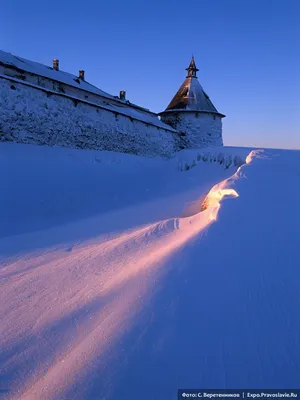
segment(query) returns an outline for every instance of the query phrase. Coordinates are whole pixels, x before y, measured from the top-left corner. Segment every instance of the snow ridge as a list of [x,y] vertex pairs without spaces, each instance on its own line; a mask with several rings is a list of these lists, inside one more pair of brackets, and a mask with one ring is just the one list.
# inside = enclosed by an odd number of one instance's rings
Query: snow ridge
[[189,170],[193,168],[200,163],[218,163],[226,169],[233,167],[237,168],[241,166],[246,163],[246,159],[248,155],[250,150],[246,148],[241,150],[237,152],[235,148],[229,147],[212,147],[212,148],[185,150],[182,151],[177,154],[178,162],[178,167],[180,171],[185,171]]
[[[161,398],[172,398],[178,387],[214,387],[242,385],[246,387],[297,387],[299,376],[297,357],[299,324],[298,313],[300,301],[298,286],[299,242],[299,213],[295,212],[290,219],[280,210],[287,197],[299,202],[299,191],[294,190],[299,166],[299,152],[256,150],[228,150],[228,154],[241,156],[246,162],[236,171],[223,169],[213,163],[204,162],[184,174],[176,170],[178,159],[172,158],[167,181],[162,181],[162,187],[168,186],[166,199],[162,191],[163,201],[135,202],[130,210],[124,209],[113,216],[95,218],[65,227],[58,226],[44,233],[59,242],[42,246],[39,240],[44,232],[31,232],[30,242],[36,247],[6,260],[0,268],[1,285],[0,296],[0,343],[4,377],[4,398],[11,400],[116,398],[153,399],[158,393]],[[186,216],[180,214],[180,207],[170,218],[161,213],[163,203],[170,209],[178,193],[171,191],[170,176],[174,173],[174,186],[182,186],[183,195],[179,202],[200,196],[198,191],[193,191],[195,182],[198,188],[208,176],[209,195],[202,213],[196,208]],[[144,169],[142,176],[147,185],[142,188],[157,191],[161,171],[167,169],[166,162],[156,159],[157,169],[150,168],[156,186],[150,186]],[[123,172],[127,163],[137,163],[135,157],[122,154],[122,166],[110,163],[110,174],[116,166]],[[97,175],[106,174],[104,158],[109,163],[112,155],[99,155]],[[137,214],[144,218],[155,208],[160,210],[151,221],[136,219]],[[56,157],[63,149],[37,148],[43,158],[50,149]],[[7,239],[15,244],[17,237],[0,240],[0,253],[8,247]],[[84,151],[68,151],[72,157],[84,157]],[[130,222],[130,227],[119,224],[123,213]],[[278,175],[284,185],[284,190],[278,191]],[[94,160],[95,154],[88,154],[87,165]],[[1,161],[12,145],[6,144]],[[98,231],[104,225],[109,226],[109,232]],[[133,179],[132,170],[128,167],[126,175]],[[182,160],[193,156],[183,151]],[[20,239],[23,243],[29,238],[25,233]],[[67,236],[80,232],[80,238]],[[215,169],[219,174],[211,181]],[[283,229],[276,229],[278,220]],[[235,200],[225,202],[227,196]],[[153,372],[149,381],[149,367]],[[272,162],[264,159],[270,155]],[[119,176],[119,183],[126,178]],[[133,393],[132,382],[136,385]],[[147,159],[147,164],[155,161]]]

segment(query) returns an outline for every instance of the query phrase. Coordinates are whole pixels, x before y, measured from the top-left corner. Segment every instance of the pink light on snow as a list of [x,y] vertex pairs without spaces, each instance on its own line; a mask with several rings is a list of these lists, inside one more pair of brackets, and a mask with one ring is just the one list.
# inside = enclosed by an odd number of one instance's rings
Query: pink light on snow
[[[50,399],[62,397],[75,381],[84,380],[97,363],[98,374],[109,361],[109,352],[113,351],[115,344],[132,325],[137,314],[148,302],[151,294],[156,289],[156,285],[167,271],[167,259],[216,220],[224,197],[237,197],[238,193],[230,186],[241,176],[241,166],[232,177],[214,186],[207,196],[202,206],[202,212],[189,217],[164,220],[120,235],[112,239],[91,245],[86,244],[67,255],[58,252],[57,256],[51,254],[38,261],[44,266],[25,274],[21,281],[9,284],[4,295],[7,300],[11,297],[10,292],[24,288],[30,283],[38,288],[36,295],[36,305],[31,314],[21,321],[20,328],[24,334],[32,332],[40,337],[39,346],[27,349],[27,359],[38,360],[39,354],[50,349],[53,354],[46,369],[42,370],[37,367],[22,384],[22,394],[18,399],[27,400],[35,398]],[[81,305],[86,305],[86,315],[77,326],[69,331],[60,330],[49,333],[46,329],[72,313],[76,313]],[[250,163],[256,154],[252,152],[247,156],[246,164]],[[93,309],[91,305],[98,302],[102,305]],[[59,302],[54,299],[55,290],[58,294]],[[28,298],[21,300],[30,304]]]

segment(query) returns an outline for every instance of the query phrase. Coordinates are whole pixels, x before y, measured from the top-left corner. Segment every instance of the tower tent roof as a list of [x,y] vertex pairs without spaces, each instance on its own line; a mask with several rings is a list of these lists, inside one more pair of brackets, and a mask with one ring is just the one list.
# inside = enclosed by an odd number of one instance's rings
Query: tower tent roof
[[177,110],[196,111],[209,112],[218,114],[224,117],[225,115],[219,113],[211,101],[209,97],[205,92],[199,82],[196,75],[197,70],[195,63],[193,56],[189,66],[186,70],[188,71],[188,75],[168,106],[165,111]]

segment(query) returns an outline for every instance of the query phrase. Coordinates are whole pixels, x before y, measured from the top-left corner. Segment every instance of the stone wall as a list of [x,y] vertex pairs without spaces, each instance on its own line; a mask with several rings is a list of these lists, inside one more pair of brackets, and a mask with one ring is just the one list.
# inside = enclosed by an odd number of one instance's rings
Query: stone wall
[[0,141],[8,141],[52,146],[56,145],[66,147],[114,151],[150,156],[158,156],[169,157],[177,150],[183,147],[182,140],[177,134],[126,116],[97,107],[79,99],[75,99],[63,94],[59,94],[43,89],[32,87],[11,78],[0,77]]
[[220,116],[214,114],[198,112],[180,111],[164,112],[161,117],[162,122],[170,125],[179,132],[183,133],[186,137],[188,141],[188,147],[193,148],[202,147],[219,146],[223,146],[222,131],[222,120]]

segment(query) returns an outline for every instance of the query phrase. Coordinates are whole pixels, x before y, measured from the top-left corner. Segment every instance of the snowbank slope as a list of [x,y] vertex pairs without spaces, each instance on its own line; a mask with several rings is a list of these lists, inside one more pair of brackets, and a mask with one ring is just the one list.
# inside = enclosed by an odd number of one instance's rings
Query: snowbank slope
[[[140,164],[136,174],[135,158],[127,158],[122,167],[129,174],[119,175],[119,182],[129,176],[124,187],[134,190],[133,181],[142,175],[134,194],[124,208],[120,199],[119,208],[110,209],[108,197],[100,206],[106,211],[87,219],[77,220],[72,213],[68,224],[49,228],[47,216],[44,220],[45,231],[35,232],[35,226],[23,235],[3,237],[0,241],[2,264],[0,271],[0,330],[2,393],[5,399],[116,399],[121,398],[142,399],[176,399],[177,388],[297,388],[299,384],[299,366],[300,325],[298,314],[300,299],[298,287],[300,256],[300,241],[299,237],[300,215],[297,207],[300,197],[297,181],[300,170],[300,151],[265,150],[253,153],[239,169],[224,169],[217,163],[200,163],[189,171],[181,172],[178,157],[165,164]],[[210,189],[206,210],[199,213],[203,198]],[[244,149],[235,149],[233,156],[242,156]],[[33,183],[31,193],[40,194],[37,185]],[[114,170],[109,161],[103,171]],[[112,189],[111,194],[122,188],[117,185]],[[59,184],[58,172],[52,182]],[[185,161],[190,155],[181,154]],[[80,178],[83,183],[88,173]],[[98,194],[95,204],[102,198]]]

